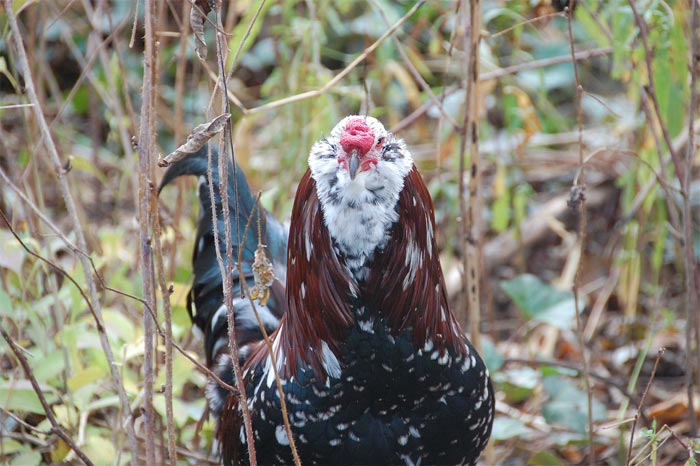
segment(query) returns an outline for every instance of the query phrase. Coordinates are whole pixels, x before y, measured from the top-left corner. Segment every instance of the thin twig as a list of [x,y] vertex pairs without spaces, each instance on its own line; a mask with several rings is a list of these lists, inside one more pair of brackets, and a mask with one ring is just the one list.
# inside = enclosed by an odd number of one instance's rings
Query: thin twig
[[608,55],[613,52],[612,46],[611,47],[598,48],[576,52],[574,55],[565,55],[527,62],[503,68],[493,71],[483,73],[480,77],[480,81],[495,79],[525,71],[528,71],[570,62],[585,60],[595,57]]
[[[586,244],[587,215],[585,191],[586,187],[585,180],[585,162],[583,148],[583,115],[582,104],[583,88],[580,82],[575,56],[575,49],[572,28],[572,19],[573,11],[567,7],[567,19],[568,33],[576,90],[576,100],[578,135],[579,172],[572,188],[572,197],[570,201],[570,205],[578,207],[579,220],[578,227],[578,233],[580,257],[584,257]],[[573,283],[574,304],[576,316],[576,332],[578,341],[582,354],[583,375],[587,398],[588,445],[589,455],[589,464],[593,466],[596,462],[596,456],[594,440],[593,405],[592,385],[590,378],[589,356],[583,333],[583,326],[581,314],[579,295],[581,277],[582,262],[579,258]]]
[[554,12],[544,15],[535,17],[518,23],[512,26],[494,33],[487,34],[485,38],[488,39],[498,37],[507,33],[514,30],[527,25],[550,19],[556,17],[564,17],[566,13],[562,12]]
[[0,328],[0,332],[7,343],[18,360],[26,376],[29,380],[35,393],[37,396],[52,427],[50,432],[61,438],[75,453],[85,465],[93,466],[92,462],[82,450],[78,447],[55,417],[52,410],[45,397],[38,383],[26,358],[15,341],[6,333],[4,329]]
[[237,262],[242,292],[247,297],[256,318],[271,360],[271,365],[275,378],[276,384],[280,399],[280,405],[283,421],[288,437],[295,466],[302,466],[300,458],[298,454],[289,419],[285,395],[277,364],[277,356],[274,350],[273,345],[258,311],[244,275],[242,266],[243,262],[242,255],[248,230],[254,214],[257,210],[258,247],[262,247],[262,240],[260,218],[264,211],[260,205],[260,192],[256,198],[255,206],[251,211],[242,236],[242,241],[239,246]]
[[632,459],[632,453],[634,442],[635,431],[638,420],[651,385],[656,373],[659,362],[665,351],[665,348],[661,347],[658,351],[652,370],[636,412],[634,418],[631,430],[626,464],[629,466]]
[[[44,116],[39,99],[36,92],[20,30],[14,12],[12,0],[5,0],[5,12],[11,29],[17,55],[16,64],[24,77],[25,89],[30,101],[46,147],[58,179],[59,188],[75,235],[78,248],[87,252],[87,246],[84,233],[78,217],[77,210],[65,172],[61,168],[62,164],[47,122]],[[126,428],[129,441],[129,446],[133,458],[137,457],[138,449],[133,424],[133,418],[129,405],[129,401],[111,349],[108,338],[104,331],[104,325],[101,308],[94,277],[91,272],[90,264],[86,256],[78,254],[88,288],[93,315],[97,324],[98,333],[102,350],[108,362],[111,377],[120,402],[120,406],[126,419]]]
[[[93,9],[90,1],[83,1],[86,14],[92,27],[91,36],[95,37],[97,47],[95,51],[98,55],[103,70],[110,70],[110,62],[115,56],[121,69],[126,69],[122,56],[119,52],[121,37],[119,33],[129,24],[126,16],[116,27],[112,27],[111,13],[108,0],[99,0],[97,8]],[[119,141],[124,154],[131,154],[133,150],[130,135],[133,131],[132,125],[134,121],[133,114],[129,114],[130,104],[130,92],[125,88],[121,95],[115,91],[119,89],[117,73],[105,73],[105,78],[112,92],[106,92],[111,99],[104,101],[114,113],[115,119],[120,124],[114,124],[119,135]],[[117,53],[111,54],[106,49],[107,40],[100,42],[103,33],[101,28],[105,18],[109,21],[111,32],[110,36],[113,46]],[[99,83],[101,79],[91,78],[91,82]],[[126,110],[122,104],[122,95],[127,107]],[[123,85],[129,80],[121,79]],[[67,36],[72,39],[72,30]],[[75,53],[80,53],[77,49]]]
[[[414,123],[433,107],[434,103],[432,100],[428,100],[390,129],[390,132],[395,134],[401,132]],[[439,101],[444,102],[445,98],[461,90],[462,86],[453,86],[448,89],[444,87]]]
[[650,95],[659,125],[671,156],[677,177],[682,188],[686,188],[683,183],[684,183],[683,171],[681,166],[681,162],[673,146],[669,131],[663,120],[656,92],[652,61],[652,52],[649,46],[647,35],[646,23],[637,10],[634,0],[627,0],[635,19],[635,22],[640,32],[644,52],[647,74],[649,84],[646,88],[647,93]]
[[[531,366],[548,366],[559,367],[575,371],[579,375],[583,375],[583,367],[569,362],[558,360],[524,359],[526,358],[509,357],[503,360],[503,365],[514,364],[521,364]],[[623,383],[618,382],[614,376],[608,376],[591,371],[589,375],[594,378],[599,380],[606,386],[610,386],[615,388],[627,398],[634,402],[638,402],[639,398],[629,391]]]
[[262,11],[265,4],[266,0],[260,0],[260,3],[244,35],[241,40],[240,44],[235,53],[229,71],[226,76],[226,83],[231,79],[234,72],[238,63],[239,58],[245,44],[250,35],[253,28],[258,19],[260,14]]
[[[227,320],[228,344],[235,376],[239,405],[243,414],[243,420],[247,441],[247,447],[251,466],[257,465],[251,414],[248,406],[244,380],[240,362],[238,347],[235,336],[235,324],[232,287],[233,257],[232,249],[233,243],[230,218],[228,193],[228,165],[230,148],[230,160],[233,166],[235,204],[236,244],[240,244],[239,232],[238,203],[238,195],[235,156],[233,148],[231,122],[229,119],[220,144],[218,161],[219,189],[222,202],[222,215],[225,227],[226,264],[224,264],[219,243],[218,224],[218,213],[216,207],[212,208],[213,229],[216,255],[222,280],[224,302],[227,308]],[[230,108],[227,92],[224,52],[225,37],[220,32],[222,25],[220,5],[215,10],[217,31],[216,36],[216,53],[219,72],[217,81],[222,91],[221,95],[222,109],[225,113],[230,113]],[[209,149],[208,158],[208,171],[210,196],[212,200],[216,199],[213,184],[213,165],[211,149]]]

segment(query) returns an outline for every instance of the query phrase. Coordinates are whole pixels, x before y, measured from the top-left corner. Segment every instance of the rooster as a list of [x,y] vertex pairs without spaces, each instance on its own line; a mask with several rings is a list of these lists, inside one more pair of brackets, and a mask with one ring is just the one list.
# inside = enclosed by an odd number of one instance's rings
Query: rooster
[[[490,436],[494,412],[494,393],[485,364],[464,334],[450,310],[436,244],[432,200],[404,142],[385,130],[377,118],[350,115],[339,122],[327,137],[315,142],[308,157],[308,169],[297,187],[288,236],[281,224],[265,213],[260,213],[260,236],[278,278],[272,284],[269,301],[253,306],[237,292],[233,312],[254,439],[247,439],[239,397],[211,381],[207,393],[210,409],[218,419],[217,437],[223,464],[248,464],[247,442],[254,441],[258,465],[293,463],[288,431],[284,422],[275,372],[279,375],[295,447],[303,465],[475,464]],[[188,174],[202,176],[199,189],[201,212],[194,253],[194,281],[187,307],[195,306],[194,324],[204,332],[208,365],[227,383],[235,384],[227,341],[227,309],[223,302],[222,281],[215,255],[210,193],[206,178],[207,156],[204,150],[169,167],[160,188],[178,176]],[[233,177],[233,166],[229,164],[229,201],[234,215],[234,197],[238,191],[238,219],[219,219],[219,237],[224,251],[224,221],[231,221],[234,242],[244,240],[244,279],[253,284],[253,253],[258,241],[257,228],[243,229],[252,213],[251,226],[258,221],[254,198],[240,168]],[[270,336],[274,358],[262,341],[256,310]],[[215,206],[220,213],[219,178],[214,174]]]

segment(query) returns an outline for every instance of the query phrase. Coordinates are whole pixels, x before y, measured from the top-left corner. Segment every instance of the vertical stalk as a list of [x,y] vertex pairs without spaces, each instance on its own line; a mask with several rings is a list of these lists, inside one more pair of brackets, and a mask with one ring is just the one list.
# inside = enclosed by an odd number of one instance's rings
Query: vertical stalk
[[694,403],[694,387],[700,384],[700,380],[693,380],[693,374],[700,378],[700,365],[697,358],[700,345],[700,319],[698,315],[698,307],[700,303],[697,263],[693,243],[693,219],[691,211],[689,189],[691,182],[695,152],[695,134],[694,127],[695,113],[699,104],[698,97],[697,80],[700,67],[700,16],[698,9],[698,2],[694,0],[689,0],[692,5],[691,9],[690,46],[690,105],[688,119],[688,141],[684,161],[684,179],[681,183],[683,197],[682,214],[684,257],[685,279],[686,333],[686,351],[688,355],[696,354],[695,358],[689,357],[689,367],[687,371],[687,385],[688,407],[690,422],[690,437],[696,437],[698,433],[698,426]]
[[[231,160],[233,167],[234,185],[236,184],[236,167],[232,141],[231,123],[229,119],[226,125],[219,149],[218,166],[220,194],[222,201],[222,215],[225,220],[225,265],[221,253],[218,232],[217,208],[212,209],[215,248],[223,285],[224,302],[227,308],[228,341],[236,382],[236,387],[239,391],[238,400],[243,413],[243,420],[247,440],[246,444],[248,449],[249,463],[253,466],[257,464],[251,416],[247,401],[246,393],[235,334],[235,321],[233,311],[232,277],[233,271],[233,253],[232,248],[233,242],[230,219],[228,192],[228,161]],[[230,113],[225,62],[226,40],[220,32],[223,28],[221,16],[221,3],[219,0],[214,9],[216,17],[216,48],[219,73],[222,112]],[[234,202],[235,209],[234,214],[236,226],[236,244],[240,247],[241,241],[239,237],[238,192],[237,186],[234,186]],[[212,160],[210,151],[208,168],[209,186],[211,198],[215,199],[212,180]],[[228,8],[234,8],[232,2]],[[244,281],[244,276],[239,278]]]
[[582,259],[585,255],[587,223],[587,215],[585,191],[586,187],[585,180],[585,164],[583,150],[583,121],[582,104],[583,88],[580,83],[575,53],[574,41],[572,29],[572,21],[573,9],[567,8],[567,20],[569,41],[575,80],[578,139],[578,153],[579,173],[571,190],[571,196],[569,200],[569,205],[578,208],[579,223],[578,232],[579,259],[574,279],[573,289],[576,320],[576,332],[578,341],[582,354],[583,375],[587,398],[588,441],[589,459],[589,465],[595,466],[596,462],[594,439],[594,429],[592,407],[593,403],[592,386],[590,379],[589,356],[583,334],[583,326],[581,320],[581,311],[579,303],[579,296]]
[[[461,130],[460,153],[460,186],[461,238],[464,242],[463,263],[463,284],[466,291],[466,305],[461,307],[468,309],[470,336],[477,351],[481,350],[481,340],[479,331],[480,313],[481,241],[483,200],[480,187],[481,183],[481,174],[478,147],[479,54],[481,35],[481,0],[470,0],[468,10],[463,0],[460,8],[463,21],[464,35],[464,50],[468,53],[465,71],[466,88],[464,117]],[[464,177],[467,146],[469,150],[469,190],[468,203],[465,202],[465,188]]]
[[[153,252],[149,227],[151,223],[150,199],[154,196],[153,172],[154,168],[152,153],[155,141],[154,128],[154,77],[156,62],[156,54],[154,40],[154,0],[144,0],[144,26],[145,30],[144,67],[138,151],[139,188],[138,193],[138,213],[140,232],[140,259],[142,270],[143,293],[148,306],[156,313]],[[154,325],[153,318],[145,308],[143,314],[144,336],[144,360],[143,364],[144,386],[143,408],[146,461],[147,466],[155,466],[155,413],[153,407],[154,362]]]

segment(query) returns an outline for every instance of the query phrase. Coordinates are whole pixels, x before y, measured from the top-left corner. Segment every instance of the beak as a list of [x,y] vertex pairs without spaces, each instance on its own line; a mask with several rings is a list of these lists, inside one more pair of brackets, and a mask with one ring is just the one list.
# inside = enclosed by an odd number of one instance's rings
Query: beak
[[348,163],[349,172],[351,180],[354,180],[355,177],[360,164],[360,161],[356,150],[353,150],[350,159]]

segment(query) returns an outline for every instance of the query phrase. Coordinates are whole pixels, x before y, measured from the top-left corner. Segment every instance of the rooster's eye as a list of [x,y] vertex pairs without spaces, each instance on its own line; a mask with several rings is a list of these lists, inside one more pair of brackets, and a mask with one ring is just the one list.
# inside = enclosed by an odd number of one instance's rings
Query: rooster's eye
[[377,142],[376,146],[377,148],[381,148],[383,144],[384,140],[384,137],[380,137]]

